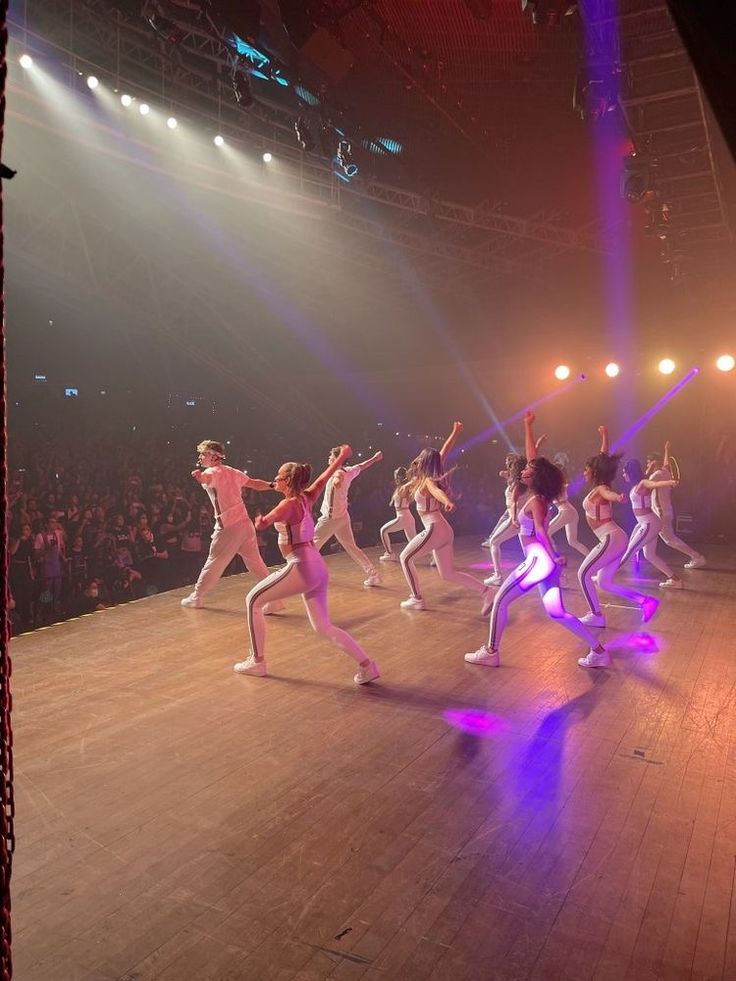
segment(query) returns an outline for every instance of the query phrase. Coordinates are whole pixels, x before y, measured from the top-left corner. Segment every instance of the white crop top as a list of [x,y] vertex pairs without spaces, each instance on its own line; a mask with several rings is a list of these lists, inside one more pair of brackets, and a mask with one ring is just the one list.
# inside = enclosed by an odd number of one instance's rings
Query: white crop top
[[650,490],[642,486],[640,481],[640,483],[631,488],[629,495],[631,503],[633,509],[638,510],[651,510],[651,503],[652,495]]
[[528,506],[536,495],[528,498],[521,509],[517,512],[517,518],[519,525],[519,536],[532,537],[535,535],[535,524],[533,516],[527,512]]
[[418,514],[424,514],[435,513],[440,511],[440,503],[433,495],[426,491],[416,491],[414,495],[414,499],[416,503]]
[[302,517],[296,522],[275,522],[273,526],[277,529],[279,546],[288,545],[292,546],[312,542],[314,538],[314,523],[310,506],[303,494],[299,499],[302,509]]
[[595,488],[588,493],[583,502],[583,508],[587,516],[595,520],[602,521],[608,521],[612,520],[613,512],[612,503],[602,498],[596,494]]
[[399,488],[396,488],[392,497],[392,503],[396,511],[406,510],[410,509],[410,501],[408,497],[399,494]]

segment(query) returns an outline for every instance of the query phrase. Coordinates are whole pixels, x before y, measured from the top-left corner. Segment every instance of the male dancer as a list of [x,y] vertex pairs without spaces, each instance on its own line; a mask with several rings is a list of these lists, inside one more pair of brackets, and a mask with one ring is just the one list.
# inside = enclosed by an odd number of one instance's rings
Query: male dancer
[[[357,545],[354,538],[348,507],[348,494],[351,483],[359,474],[382,459],[382,451],[377,451],[373,456],[357,465],[338,468],[329,479],[325,487],[320,516],[315,529],[314,544],[319,551],[334,536],[354,561],[362,567],[367,576],[363,584],[369,587],[381,585],[381,578],[376,568],[368,557]],[[341,453],[341,447],[331,449],[327,463],[331,466]]]
[[[192,476],[206,491],[213,506],[215,521],[209,553],[192,593],[180,601],[183,607],[202,608],[204,595],[213,588],[235,555],[240,554],[248,569],[261,580],[268,575],[269,571],[259,552],[255,529],[242,498],[242,491],[245,486],[257,491],[272,490],[274,484],[249,477],[246,473],[224,464],[225,454],[223,443],[212,440],[206,440],[197,445],[199,469],[192,471]],[[283,608],[283,603],[272,604],[267,612],[272,613]]]
[[[706,563],[705,557],[691,548],[676,533],[674,527],[674,513],[671,498],[671,486],[660,486],[653,489],[652,508],[655,514],[661,519],[662,525],[659,536],[665,544],[689,557],[689,561],[685,563],[685,568],[692,569],[703,567]],[[646,476],[653,481],[668,481],[672,479],[672,472],[670,466],[670,441],[665,441],[664,456],[654,453],[648,454],[646,460]]]

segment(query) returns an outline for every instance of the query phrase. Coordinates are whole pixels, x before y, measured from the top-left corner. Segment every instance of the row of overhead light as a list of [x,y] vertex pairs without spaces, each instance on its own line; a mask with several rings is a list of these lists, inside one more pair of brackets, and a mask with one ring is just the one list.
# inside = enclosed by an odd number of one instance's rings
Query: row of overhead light
[[[732,354],[722,354],[715,361],[715,367],[720,371],[726,373],[734,370],[736,366],[736,360]],[[670,358],[664,358],[657,364],[657,370],[664,375],[671,375],[677,368],[676,362]],[[560,364],[554,370],[554,375],[557,380],[562,381],[569,380],[573,370],[566,364]],[[602,369],[608,378],[616,378],[621,372],[621,366],[615,362],[610,362]],[[580,377],[584,379],[586,377],[583,373]]]
[[[33,66],[33,58],[25,52],[19,59],[20,66],[27,70]],[[124,108],[130,108],[136,100],[129,93],[123,93],[120,97],[120,102]],[[99,87],[100,81],[95,75],[91,74],[86,77],[86,85],[93,91]],[[140,101],[137,106],[139,114],[146,117],[152,109],[146,102]],[[167,118],[166,124],[169,129],[174,131],[178,126],[178,120],[172,115]],[[222,147],[225,143],[225,138],[220,134],[216,134],[213,139],[215,146]],[[272,152],[266,151],[262,155],[263,162],[270,163],[273,159]]]

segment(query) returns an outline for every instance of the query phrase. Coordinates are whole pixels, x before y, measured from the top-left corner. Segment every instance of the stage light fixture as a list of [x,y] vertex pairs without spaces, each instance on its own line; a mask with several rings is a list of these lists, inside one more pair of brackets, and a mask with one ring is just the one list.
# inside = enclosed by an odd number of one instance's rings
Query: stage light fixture
[[176,129],[178,125],[177,119],[172,116],[167,119],[167,127],[172,130]]
[[87,78],[86,83],[89,88],[94,91],[99,85],[99,81],[97,77],[93,75],[89,75]]
[[337,161],[340,168],[347,178],[351,178],[357,175],[358,171],[358,167],[352,159],[352,146],[349,140],[345,139],[341,139],[338,144],[337,157]]
[[186,36],[187,32],[173,21],[154,12],[147,20],[150,26],[157,34],[161,38],[165,41],[173,45],[179,44]]
[[556,367],[554,371],[554,375],[556,379],[561,381],[566,380],[569,378],[571,372],[569,366],[561,364]]
[[236,66],[233,70],[231,81],[234,96],[236,103],[244,109],[248,109],[252,107],[255,101],[252,92],[250,81],[248,75],[244,72],[239,70]]
[[716,364],[717,369],[722,372],[729,372],[733,370],[736,365],[736,359],[731,354],[725,354],[718,357]]
[[19,61],[20,65],[23,69],[27,69],[31,68],[33,64],[33,60],[31,56],[25,53],[20,56]]
[[219,134],[214,137],[213,141],[216,146],[221,147],[223,146],[225,142],[224,138],[220,135]]
[[674,361],[669,358],[665,358],[660,361],[658,365],[658,369],[661,373],[665,375],[669,375],[673,373],[675,369],[676,365]]
[[139,113],[144,116],[150,113],[150,109],[149,105],[145,103],[141,103],[139,107]]
[[267,151],[262,154],[262,159],[264,163],[270,163],[273,159],[273,155],[269,152]]
[[620,372],[620,368],[618,364],[614,362],[609,362],[605,367],[605,374],[610,378],[614,378],[618,376]]
[[307,152],[311,152],[315,147],[315,141],[304,118],[300,116],[294,124],[294,128],[296,136],[297,142],[301,149]]
[[123,107],[130,107],[134,99],[128,94],[126,93],[122,95],[120,100]]

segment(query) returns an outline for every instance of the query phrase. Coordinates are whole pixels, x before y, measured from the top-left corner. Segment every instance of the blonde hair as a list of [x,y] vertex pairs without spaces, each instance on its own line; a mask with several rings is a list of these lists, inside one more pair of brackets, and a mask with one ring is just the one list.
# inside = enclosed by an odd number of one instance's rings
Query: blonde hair
[[225,459],[225,450],[224,446],[221,442],[213,440],[203,440],[196,447],[198,452],[201,453],[209,452],[218,455],[221,459]]

